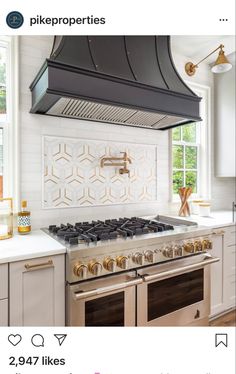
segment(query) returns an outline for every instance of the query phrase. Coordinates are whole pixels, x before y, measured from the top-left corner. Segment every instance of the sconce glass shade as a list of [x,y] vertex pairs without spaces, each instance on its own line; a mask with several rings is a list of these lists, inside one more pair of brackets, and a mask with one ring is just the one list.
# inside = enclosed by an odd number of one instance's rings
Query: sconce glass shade
[[213,66],[211,69],[212,72],[215,73],[223,73],[228,71],[232,68],[232,64],[230,63],[225,55],[223,50],[220,50],[218,57]]
[[0,198],[0,240],[7,239],[11,238],[13,235],[13,202],[12,198]]

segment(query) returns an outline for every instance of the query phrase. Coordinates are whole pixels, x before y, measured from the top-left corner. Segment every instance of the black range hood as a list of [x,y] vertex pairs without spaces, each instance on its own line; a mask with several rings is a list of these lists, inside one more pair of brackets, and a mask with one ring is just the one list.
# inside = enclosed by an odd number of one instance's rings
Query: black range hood
[[169,36],[55,36],[50,59],[46,60],[30,87],[32,94],[32,104],[31,113],[35,113],[63,117],[154,129],[162,130],[181,125],[201,120],[199,113],[200,98],[184,83],[175,68],[171,54]]

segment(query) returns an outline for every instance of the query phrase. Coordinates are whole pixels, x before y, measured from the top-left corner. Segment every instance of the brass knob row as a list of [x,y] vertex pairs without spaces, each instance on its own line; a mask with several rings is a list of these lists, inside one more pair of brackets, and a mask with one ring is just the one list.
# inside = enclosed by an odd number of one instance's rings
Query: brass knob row
[[[141,266],[145,264],[145,262],[152,263],[154,262],[154,253],[161,252],[165,257],[170,258],[174,258],[183,256],[183,251],[190,253],[195,253],[207,250],[212,249],[212,241],[209,239],[204,239],[202,240],[198,240],[187,242],[182,245],[176,244],[177,245],[167,247],[161,250],[157,251],[148,250],[144,252],[137,252],[132,255],[132,261],[136,264]],[[103,269],[103,268],[110,272],[115,272],[117,267],[124,270],[128,269],[129,265],[129,257],[122,255],[116,258],[108,257],[101,263],[95,260],[91,262],[87,265],[81,263],[77,263],[74,267],[74,274],[81,278],[86,278],[88,273],[89,272],[96,276],[100,275]]]
[[183,256],[183,251],[190,253],[194,253],[201,252],[203,251],[212,249],[212,241],[208,239],[203,239],[205,240],[196,240],[192,242],[187,242],[182,245],[176,245],[167,247],[161,250],[162,253],[165,257],[170,258],[174,258]]
[[212,249],[212,241],[209,239],[205,239],[203,240],[197,240],[193,242],[188,242],[183,245],[183,249],[187,252],[190,253],[194,253],[203,251]]
[[78,263],[75,265],[73,270],[75,275],[81,278],[86,278],[88,273],[88,272],[96,276],[100,275],[102,271],[103,267],[108,271],[113,272],[115,272],[117,266],[125,270],[128,268],[128,262],[129,260],[127,256],[120,256],[116,259],[112,258],[109,257],[104,260],[103,264],[97,261],[92,261],[87,265],[80,263]]

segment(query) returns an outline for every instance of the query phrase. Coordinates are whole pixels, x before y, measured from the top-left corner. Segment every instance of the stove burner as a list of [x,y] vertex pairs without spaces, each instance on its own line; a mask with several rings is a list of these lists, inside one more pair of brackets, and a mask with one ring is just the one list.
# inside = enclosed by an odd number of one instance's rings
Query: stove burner
[[134,217],[129,218],[123,217],[125,218],[114,219],[110,219],[103,221],[98,220],[90,222],[78,222],[74,225],[67,223],[66,225],[62,224],[60,226],[52,225],[49,226],[49,231],[54,234],[63,239],[71,245],[77,245],[80,243],[87,243],[113,239],[120,237],[126,238],[129,237],[131,238],[136,235],[142,235],[155,232],[160,232],[174,229],[174,226],[160,222]]

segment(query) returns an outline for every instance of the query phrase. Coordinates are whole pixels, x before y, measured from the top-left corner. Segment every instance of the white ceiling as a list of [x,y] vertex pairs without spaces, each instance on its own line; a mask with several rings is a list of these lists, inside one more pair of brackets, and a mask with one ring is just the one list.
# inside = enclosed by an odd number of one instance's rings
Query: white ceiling
[[[224,50],[226,55],[228,55],[235,51],[235,36],[217,36],[171,36],[171,48],[173,53],[177,53],[191,58],[195,63],[206,56],[215,49],[221,44],[225,46]],[[216,60],[217,54],[214,54],[208,58],[206,62],[211,63]]]

